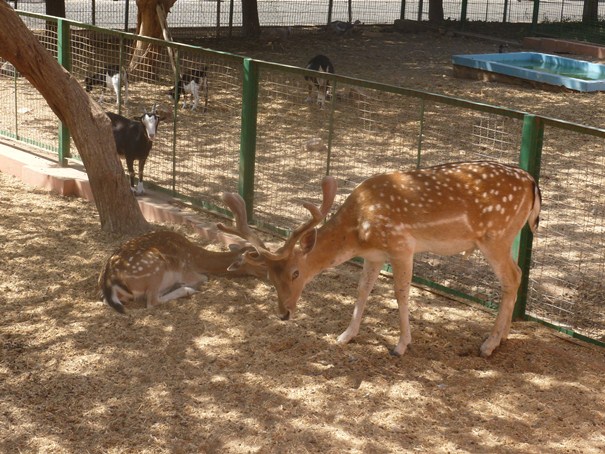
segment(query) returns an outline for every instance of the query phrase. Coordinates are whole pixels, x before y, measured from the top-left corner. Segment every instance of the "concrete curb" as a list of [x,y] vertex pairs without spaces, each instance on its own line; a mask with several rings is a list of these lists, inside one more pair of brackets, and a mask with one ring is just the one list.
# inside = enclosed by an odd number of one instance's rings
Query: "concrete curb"
[[[0,172],[14,176],[29,185],[50,191],[52,193],[68,197],[79,197],[94,203],[94,199],[90,186],[87,175],[83,168],[73,167],[61,167],[57,163],[34,154],[16,144],[0,142]],[[210,241],[217,241],[227,244],[244,244],[243,239],[218,231],[214,224],[210,225],[188,210],[182,208],[183,203],[171,197],[148,190],[145,195],[137,197],[140,208],[144,216],[148,221],[178,225],[186,225],[192,227],[194,231],[204,239]]]

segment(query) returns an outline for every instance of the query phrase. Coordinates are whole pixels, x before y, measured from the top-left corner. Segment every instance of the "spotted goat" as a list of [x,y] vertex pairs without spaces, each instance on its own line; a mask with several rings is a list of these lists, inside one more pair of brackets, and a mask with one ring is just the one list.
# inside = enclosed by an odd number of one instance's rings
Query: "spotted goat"
[[[396,297],[399,309],[400,338],[392,354],[403,355],[411,342],[408,302],[412,276],[414,253],[430,252],[445,256],[480,250],[498,278],[502,291],[500,307],[491,333],[481,346],[480,355],[487,358],[509,335],[513,309],[521,279],[521,270],[512,258],[512,247],[515,237],[526,223],[534,233],[538,225],[541,202],[540,190],[534,178],[522,169],[494,162],[479,161],[452,163],[412,171],[381,174],[367,179],[354,189],[337,212],[322,227],[316,228],[330,211],[337,190],[336,179],[326,176],[322,182],[323,200],[321,207],[304,203],[312,218],[298,227],[281,247],[273,252],[256,240],[252,230],[222,226],[218,228],[244,237],[255,246],[255,250],[244,253],[245,262],[265,264],[271,281],[277,290],[279,314],[285,321],[292,316],[305,285],[320,272],[357,256],[364,258],[364,266],[358,286],[358,295],[350,324],[338,338],[339,343],[346,344],[358,334],[366,301],[385,262],[391,262]],[[232,210],[241,210],[242,200],[232,196],[226,200]]]

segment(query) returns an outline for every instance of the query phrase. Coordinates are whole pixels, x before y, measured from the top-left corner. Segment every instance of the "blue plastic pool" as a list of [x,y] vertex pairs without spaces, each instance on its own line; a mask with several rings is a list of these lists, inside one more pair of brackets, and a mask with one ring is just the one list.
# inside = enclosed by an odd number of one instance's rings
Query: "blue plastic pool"
[[598,91],[605,91],[605,65],[553,55],[533,52],[514,52],[508,53],[457,55],[452,57],[453,66],[462,66],[492,73],[501,74],[511,77],[552,85],[565,87],[569,89],[583,92]]

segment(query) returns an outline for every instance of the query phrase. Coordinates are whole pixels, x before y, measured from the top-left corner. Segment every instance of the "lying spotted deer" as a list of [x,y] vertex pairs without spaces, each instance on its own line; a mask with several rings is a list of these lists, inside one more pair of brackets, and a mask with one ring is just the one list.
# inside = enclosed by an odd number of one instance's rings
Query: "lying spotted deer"
[[[502,302],[492,332],[479,349],[481,356],[488,357],[509,334],[513,309],[521,278],[521,270],[512,258],[512,243],[526,222],[533,233],[537,228],[541,204],[540,190],[531,175],[521,169],[493,162],[452,163],[401,173],[381,174],[367,179],[354,189],[337,212],[325,224],[316,229],[328,213],[333,203],[337,188],[334,178],[326,177],[323,182],[323,203],[319,208],[309,203],[303,204],[313,217],[296,229],[282,247],[274,251],[269,250],[256,240],[249,228],[219,226],[222,230],[237,234],[255,246],[255,250],[245,252],[243,263],[264,263],[268,268],[268,276],[277,289],[280,317],[286,320],[292,315],[305,285],[321,271],[357,256],[365,258],[362,275],[358,285],[358,295],[350,325],[338,338],[339,343],[346,344],[358,334],[366,301],[385,262],[389,261],[392,265],[396,299],[399,307],[400,338],[392,354],[403,355],[411,341],[408,304],[414,254],[427,251],[442,255],[451,255],[480,249],[498,278],[502,289]],[[241,210],[242,200],[232,195],[225,199],[232,210]]]
[[262,278],[266,277],[266,267],[261,263],[244,263],[243,254],[255,249],[249,246],[231,245],[229,252],[215,252],[203,248],[190,241],[182,235],[172,231],[155,231],[132,239],[121,245],[107,260],[100,274],[98,282],[103,300],[111,307],[121,313],[125,313],[123,302],[130,301],[140,298],[146,298],[146,307],[191,295],[196,292],[199,286],[207,281],[207,274],[235,276],[250,275]]

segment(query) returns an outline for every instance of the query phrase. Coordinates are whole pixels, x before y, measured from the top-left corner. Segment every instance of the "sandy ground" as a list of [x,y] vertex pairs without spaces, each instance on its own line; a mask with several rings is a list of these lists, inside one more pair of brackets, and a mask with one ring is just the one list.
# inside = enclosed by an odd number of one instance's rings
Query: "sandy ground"
[[[298,36],[295,31],[289,40],[275,44],[253,43],[242,40],[203,42],[205,46],[266,60],[297,66],[304,66],[310,58],[317,54],[322,53],[330,57],[334,64],[336,72],[357,78],[378,81],[397,86],[402,86],[461,98],[598,127],[605,127],[604,92],[586,93],[567,91],[539,91],[529,86],[495,83],[455,78],[453,74],[451,56],[459,54],[486,53],[498,53],[501,45],[504,52],[528,51],[533,49],[523,48],[519,42],[505,39],[499,40],[494,32],[494,40],[479,39],[474,36],[470,36],[435,30],[418,33],[397,33],[390,27],[370,27],[357,36],[331,37],[320,33]],[[590,61],[598,61],[591,57],[567,54],[566,57],[575,57]]]
[[[560,335],[535,323],[514,323],[510,339],[488,360],[477,356],[478,347],[494,321],[494,313],[415,289],[412,294],[411,315],[413,346],[405,356],[397,359],[387,353],[397,340],[396,307],[389,278],[381,278],[370,300],[359,337],[348,346],[337,346],[336,337],[346,328],[351,314],[359,268],[347,265],[325,272],[306,287],[296,319],[284,323],[276,317],[275,291],[266,283],[250,278],[235,280],[214,278],[193,297],[149,309],[131,309],[128,317],[120,316],[97,300],[96,280],[103,261],[124,239],[101,233],[94,207],[83,201],[52,196],[0,173],[0,451],[54,453],[220,453],[276,453],[499,452],[599,453],[605,445],[604,349]],[[602,126],[601,94],[536,93],[529,89],[445,78],[447,53],[460,52],[461,39],[467,50],[485,52],[493,43],[434,34],[429,43],[414,35],[377,33],[343,40],[305,41],[305,45],[289,42],[279,49],[265,44],[245,46],[250,55],[300,65],[301,53],[329,52],[340,71],[371,80],[373,70],[386,82],[442,92],[560,117],[569,114],[565,106],[574,106],[577,121]],[[383,58],[405,51],[404,72],[387,70]],[[411,60],[414,54],[423,56],[422,62]],[[235,52],[240,43],[225,45]]]

